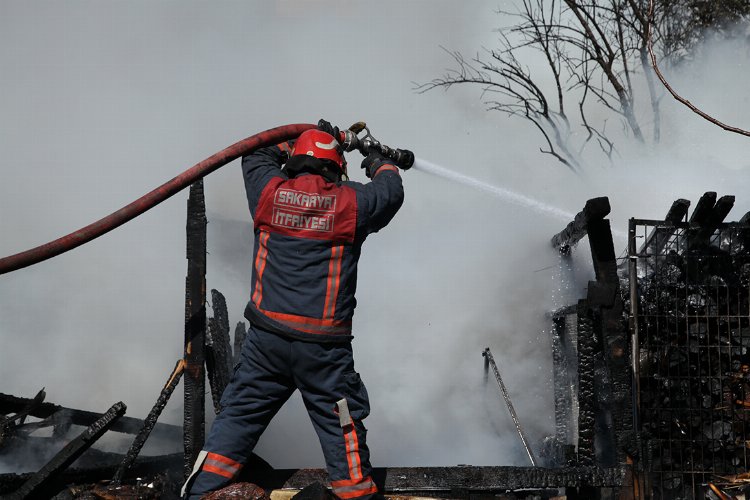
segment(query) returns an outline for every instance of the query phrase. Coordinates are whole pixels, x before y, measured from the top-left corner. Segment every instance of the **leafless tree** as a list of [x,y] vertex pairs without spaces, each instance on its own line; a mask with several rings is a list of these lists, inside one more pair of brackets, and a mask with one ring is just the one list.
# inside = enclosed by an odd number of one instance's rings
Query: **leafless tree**
[[[519,0],[516,11],[498,11],[514,21],[509,26],[498,30],[498,48],[484,50],[469,60],[457,51],[449,51],[457,66],[439,78],[416,86],[417,91],[424,92],[438,87],[447,88],[459,84],[473,84],[482,87],[482,97],[490,109],[525,118],[540,132],[545,145],[540,151],[552,155],[574,172],[584,171],[588,145],[595,144],[609,163],[617,152],[617,135],[609,123],[614,115],[627,137],[641,143],[659,142],[661,124],[659,104],[662,91],[655,81],[649,58],[649,37],[660,54],[685,53],[693,39],[688,37],[691,14],[675,21],[672,17],[676,8],[675,0],[659,0],[650,24],[648,0]],[[543,64],[530,65],[525,62],[533,51],[542,56]],[[719,0],[723,2],[736,2],[745,0]],[[706,0],[689,0],[698,4]],[[652,25],[655,33],[648,33]]]

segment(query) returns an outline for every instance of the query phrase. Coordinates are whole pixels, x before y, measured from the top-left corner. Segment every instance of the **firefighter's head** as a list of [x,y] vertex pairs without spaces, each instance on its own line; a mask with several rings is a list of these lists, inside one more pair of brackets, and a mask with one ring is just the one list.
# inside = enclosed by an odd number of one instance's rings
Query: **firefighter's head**
[[329,181],[334,182],[347,178],[347,166],[340,143],[330,134],[316,129],[311,129],[302,133],[296,141],[284,169],[291,178],[301,173],[306,172],[321,175]]

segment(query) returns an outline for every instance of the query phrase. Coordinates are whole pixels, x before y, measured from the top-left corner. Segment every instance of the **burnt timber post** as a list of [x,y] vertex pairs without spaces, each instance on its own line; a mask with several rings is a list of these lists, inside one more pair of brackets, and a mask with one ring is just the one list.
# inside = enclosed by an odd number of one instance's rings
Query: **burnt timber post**
[[233,367],[232,350],[229,333],[230,329],[226,301],[225,297],[217,290],[211,289],[211,303],[214,313],[213,317],[208,319],[208,327],[205,348],[206,365],[215,413],[219,414],[221,397],[229,382]]
[[[29,416],[43,420],[31,424],[25,423],[25,427],[32,425],[40,428],[52,426],[68,428],[72,425],[88,427],[98,420],[102,415],[96,412],[73,409],[48,402],[38,402],[39,393],[35,399],[28,399],[0,393],[0,415],[14,414],[18,415],[24,412]],[[144,425],[144,420],[123,416],[112,422],[110,430],[114,432],[132,434],[137,434]],[[169,424],[157,423],[155,428],[170,439],[174,439],[181,434],[181,427]],[[11,420],[16,418],[11,416]]]
[[[589,466],[594,464],[596,459],[595,443],[596,397],[596,378],[595,367],[600,350],[600,346],[595,329],[594,315],[588,300],[580,300],[577,306],[577,353],[578,357],[577,372],[579,398],[577,460],[579,464]],[[552,237],[550,243],[562,256],[569,257],[573,247],[590,232],[590,228],[603,220],[612,211],[607,196],[588,200],[585,206],[563,230]]]
[[603,219],[591,223],[589,227],[589,240],[596,281],[589,282],[587,300],[589,305],[594,311],[597,322],[596,327],[603,357],[603,372],[609,384],[596,391],[603,400],[600,408],[607,415],[607,422],[601,432],[603,443],[607,443],[614,454],[607,457],[603,455],[604,465],[614,465],[614,461],[624,463],[626,456],[634,451],[632,419],[632,390],[631,386],[632,376],[629,369],[629,348],[623,316],[624,306],[620,292],[615,252],[609,220]]
[[113,484],[119,485],[125,475],[134,463],[149,436],[175,388],[179,382],[184,370],[185,363],[184,359],[180,359],[173,370],[166,384],[162,390],[155,404],[147,417],[141,430],[136,436],[132,444],[125,457],[118,468],[113,478]]
[[184,453],[184,476],[188,476],[197,457],[204,443],[205,435],[205,391],[204,346],[206,330],[206,236],[207,223],[203,185],[204,181],[200,180],[191,185],[187,206],[186,243],[186,253],[188,262],[185,299],[184,384],[184,416],[183,431]]
[[[579,465],[611,466],[624,463],[626,453],[632,449],[633,429],[628,417],[632,410],[630,403],[631,392],[630,383],[628,342],[622,320],[623,306],[620,294],[616,260],[609,221],[605,218],[610,212],[609,198],[601,197],[588,200],[584,208],[566,228],[551,239],[551,245],[563,255],[568,256],[571,250],[584,236],[588,236],[596,279],[588,283],[587,299],[577,302],[577,367],[579,402],[577,455]],[[565,417],[564,411],[560,411],[560,416]]]
[[586,300],[580,300],[578,304],[577,319],[578,362],[579,404],[578,426],[579,432],[578,436],[577,451],[578,464],[585,466],[594,466],[596,456],[595,447],[596,396],[595,391],[596,385],[594,368],[597,348],[592,313]]

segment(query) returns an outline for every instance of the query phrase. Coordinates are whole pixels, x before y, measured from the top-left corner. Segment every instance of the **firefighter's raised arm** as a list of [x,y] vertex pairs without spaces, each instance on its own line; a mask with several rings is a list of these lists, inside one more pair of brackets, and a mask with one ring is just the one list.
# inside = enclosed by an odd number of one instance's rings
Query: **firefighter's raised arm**
[[366,225],[368,234],[377,232],[388,224],[398,211],[403,203],[404,193],[399,169],[392,160],[377,152],[372,152],[362,162],[362,166],[371,182],[364,184],[363,189],[367,206],[364,211],[367,218]]
[[291,142],[286,142],[278,145],[259,149],[253,153],[242,158],[242,170],[250,212],[253,218],[255,217],[255,211],[262,192],[270,180],[277,177],[287,180],[288,176],[280,170],[282,166],[288,159],[293,143]]

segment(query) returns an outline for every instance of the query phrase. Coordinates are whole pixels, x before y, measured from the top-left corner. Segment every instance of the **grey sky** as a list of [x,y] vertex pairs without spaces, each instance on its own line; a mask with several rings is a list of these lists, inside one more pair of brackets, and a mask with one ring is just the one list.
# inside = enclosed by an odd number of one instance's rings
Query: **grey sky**
[[[738,188],[746,180],[733,169],[747,165],[745,144],[718,133],[664,99],[672,128],[664,135],[669,150],[651,161],[627,152],[617,170],[599,170],[582,182],[549,157],[539,154],[536,134],[525,123],[488,112],[472,88],[416,95],[412,85],[438,76],[452,62],[439,46],[471,53],[495,40],[497,1],[167,1],[4,1],[0,4],[0,235],[0,254],[11,254],[56,238],[115,210],[220,149],[253,133],[286,123],[313,122],[322,117],[343,126],[362,119],[385,144],[409,148],[425,159],[575,212],[592,196],[610,195],[615,226],[623,230],[627,217],[661,217],[675,197],[695,198],[708,189],[738,195],[737,220],[750,204]],[[493,391],[482,404],[482,348],[491,347],[532,441],[551,431],[550,366],[543,313],[553,305],[554,272],[536,272],[557,262],[546,242],[564,224],[471,189],[413,171],[404,173],[406,202],[393,224],[364,244],[355,323],[355,359],[370,392],[374,412],[368,420],[374,465],[503,464],[525,462],[511,424]],[[119,399],[128,404],[128,416],[145,416],[181,351],[183,314],[185,193],[181,193],[133,222],[68,254],[0,278],[0,392],[30,397],[44,385],[50,398],[64,405],[102,411]],[[250,222],[237,165],[233,163],[206,179],[209,220],[209,286],[226,294],[232,323],[240,320],[248,293],[250,264]],[[274,423],[256,450],[278,467],[322,464],[314,433],[298,400],[293,400]],[[747,117],[747,101],[739,82],[746,81],[747,67],[711,68],[724,92],[709,94],[719,84],[686,76],[684,89],[697,92],[721,111]],[[165,412],[166,421],[180,423],[181,401],[177,395]],[[364,180],[356,153],[348,159],[354,180]]]

